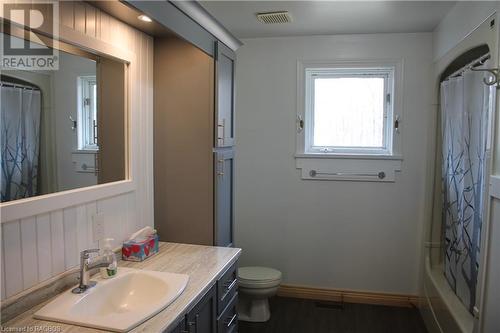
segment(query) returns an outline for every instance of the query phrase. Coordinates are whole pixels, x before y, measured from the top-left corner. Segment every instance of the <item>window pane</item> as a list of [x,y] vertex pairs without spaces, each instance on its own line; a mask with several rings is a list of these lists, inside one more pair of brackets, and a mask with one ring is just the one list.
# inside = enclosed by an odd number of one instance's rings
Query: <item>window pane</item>
[[314,83],[314,131],[313,146],[345,147],[349,148],[358,147],[383,148],[384,102],[384,79],[379,77],[357,78],[315,78]]
[[80,76],[78,82],[78,86],[81,104],[78,109],[79,114],[79,118],[81,121],[81,126],[78,126],[79,145],[79,149],[86,150],[94,150],[98,149],[97,144],[97,126],[96,128],[97,120],[97,85],[95,76]]

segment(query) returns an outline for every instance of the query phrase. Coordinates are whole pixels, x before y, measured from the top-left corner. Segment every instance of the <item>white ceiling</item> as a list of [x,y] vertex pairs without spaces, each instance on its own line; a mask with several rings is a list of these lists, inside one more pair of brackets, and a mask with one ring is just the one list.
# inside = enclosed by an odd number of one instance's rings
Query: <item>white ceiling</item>
[[[201,1],[202,5],[220,22],[237,37],[241,38],[335,34],[386,33],[422,32],[432,32],[456,1]],[[288,10],[293,18],[293,23],[268,25],[260,23],[254,15],[259,12],[275,11]]]

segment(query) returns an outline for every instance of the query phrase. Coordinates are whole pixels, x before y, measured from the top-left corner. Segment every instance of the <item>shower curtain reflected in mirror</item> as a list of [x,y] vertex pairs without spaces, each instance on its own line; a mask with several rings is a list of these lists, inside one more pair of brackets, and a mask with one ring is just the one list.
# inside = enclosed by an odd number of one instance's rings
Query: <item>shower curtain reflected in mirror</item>
[[41,92],[32,88],[16,86],[12,84],[1,82],[0,87],[0,104],[1,110],[0,115],[1,147],[1,163],[0,168],[1,178],[1,202],[30,197],[37,194],[40,136],[41,98]]
[[487,152],[488,118],[490,105],[494,92],[492,88],[483,83],[483,78],[487,77],[484,72],[475,72],[467,70],[460,76],[441,82],[442,147],[442,175],[443,207],[442,214],[444,230],[444,271],[446,278],[454,292],[471,313],[476,302],[476,287],[479,268],[480,250],[480,239],[485,203]]

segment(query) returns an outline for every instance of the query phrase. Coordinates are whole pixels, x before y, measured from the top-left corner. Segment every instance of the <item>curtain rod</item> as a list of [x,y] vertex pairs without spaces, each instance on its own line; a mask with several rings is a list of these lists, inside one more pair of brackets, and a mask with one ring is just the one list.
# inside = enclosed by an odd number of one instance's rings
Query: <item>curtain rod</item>
[[5,82],[1,81],[3,82],[0,82],[0,86],[4,86],[8,87],[24,89],[29,90],[40,91],[40,89],[39,88],[25,85],[12,83]]
[[442,81],[445,81],[451,78],[456,77],[461,75],[466,71],[471,69],[479,65],[483,65],[485,61],[491,58],[491,57],[490,53],[487,53],[479,58],[467,64],[459,69],[448,76]]

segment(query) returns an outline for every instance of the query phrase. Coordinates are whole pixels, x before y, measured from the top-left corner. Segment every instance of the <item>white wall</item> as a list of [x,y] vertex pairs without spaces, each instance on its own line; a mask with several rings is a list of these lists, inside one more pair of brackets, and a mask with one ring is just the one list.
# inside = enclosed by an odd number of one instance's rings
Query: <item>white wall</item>
[[54,123],[56,135],[57,159],[57,183],[59,191],[89,186],[97,184],[97,177],[93,172],[89,173],[76,172],[73,160],[73,153],[78,149],[78,142],[77,129],[72,130],[69,116],[76,120],[78,119],[78,103],[77,99],[78,89],[77,80],[79,76],[85,76],[96,75],[96,62],[82,57],[60,52],[59,55],[59,70],[54,73],[54,102],[55,112]]
[[[236,171],[236,235],[236,245],[243,248],[241,265],[261,265],[275,267],[283,272],[284,283],[320,287],[411,294],[416,294],[421,243],[424,196],[424,181],[427,128],[426,120],[430,111],[430,89],[432,54],[431,34],[383,34],[379,35],[351,35],[246,39],[238,52],[236,75],[237,82],[236,115],[237,150]],[[303,181],[295,168],[296,100],[297,60],[376,59],[399,59],[404,61],[403,113],[402,121],[403,167],[395,183],[344,182],[337,181]]]
[[438,60],[454,47],[472,31],[491,15],[495,12],[498,6],[498,1],[458,1],[456,5],[451,9],[436,28],[433,34],[433,48],[434,60]]
[[64,1],[60,3],[61,34],[62,38],[105,53],[118,51],[114,54],[127,54],[133,57],[129,66],[130,84],[130,141],[132,178],[134,182],[133,191],[104,199],[85,202],[14,221],[6,221],[2,214],[1,227],[2,244],[1,253],[1,296],[3,300],[19,293],[41,282],[78,266],[79,251],[95,246],[92,237],[92,217],[97,213],[104,215],[104,227],[106,236],[115,238],[116,246],[135,230],[146,225],[153,226],[152,111],[153,96],[152,85],[153,39],[85,3],[69,1]]

